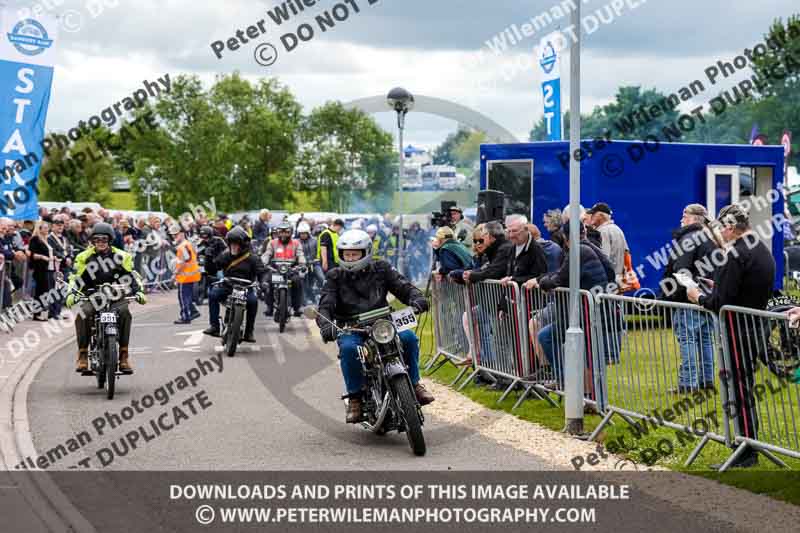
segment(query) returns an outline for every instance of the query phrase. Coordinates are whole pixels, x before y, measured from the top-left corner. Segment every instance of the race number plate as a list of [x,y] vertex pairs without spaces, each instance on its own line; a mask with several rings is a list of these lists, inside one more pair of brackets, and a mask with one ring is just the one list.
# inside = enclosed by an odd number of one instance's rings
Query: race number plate
[[405,309],[392,313],[391,317],[397,331],[399,332],[414,328],[417,324],[416,316],[411,308],[405,308]]
[[800,282],[800,272],[796,271],[795,271],[791,273],[793,277],[796,281]]
[[283,282],[283,278],[281,275],[273,274],[272,277],[272,283],[281,283]]
[[100,318],[100,322],[103,323],[107,323],[112,324],[116,323],[116,317],[115,313],[101,313]]
[[242,289],[236,289],[232,291],[232,296],[235,298],[245,298],[245,291]]

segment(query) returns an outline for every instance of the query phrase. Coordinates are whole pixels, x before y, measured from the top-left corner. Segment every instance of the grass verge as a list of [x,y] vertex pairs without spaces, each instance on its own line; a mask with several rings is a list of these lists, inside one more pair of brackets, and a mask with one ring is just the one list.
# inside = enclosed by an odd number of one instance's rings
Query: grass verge
[[[691,467],[683,466],[694,448],[699,441],[699,437],[680,434],[672,429],[660,427],[655,429],[649,426],[638,434],[623,420],[615,415],[613,426],[606,426],[597,440],[608,444],[610,450],[636,462],[644,469],[649,462],[669,469],[716,480],[723,483],[800,506],[800,461],[781,457],[790,467],[789,471],[778,468],[762,456],[758,467],[744,470],[733,469],[721,474],[710,469],[711,464],[723,462],[732,452],[721,444],[709,441]],[[491,390],[470,384],[459,393],[488,408],[509,413],[523,420],[537,423],[551,430],[561,431],[564,425],[564,410],[561,402],[557,408],[541,400],[526,399],[512,414],[511,410],[520,393],[513,392],[501,403],[496,403],[503,392]],[[432,317],[428,313],[422,317],[418,332],[421,344],[421,367],[435,350],[432,331]],[[447,386],[456,376],[459,370],[448,364],[427,378]],[[587,432],[593,431],[601,421],[601,417],[587,414],[583,423]],[[619,445],[616,450],[610,447],[612,440]]]

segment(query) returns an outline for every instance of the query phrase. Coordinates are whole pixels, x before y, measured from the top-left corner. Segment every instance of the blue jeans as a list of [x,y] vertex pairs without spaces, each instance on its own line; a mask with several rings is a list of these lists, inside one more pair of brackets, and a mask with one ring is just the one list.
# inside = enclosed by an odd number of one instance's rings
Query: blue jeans
[[180,319],[184,321],[191,321],[191,315],[199,312],[194,302],[194,290],[196,283],[192,282],[190,283],[182,283],[178,284],[178,295],[180,310]]
[[[347,334],[339,337],[337,343],[339,347],[340,363],[347,391],[351,395],[360,393],[364,386],[364,377],[362,371],[362,367],[357,355],[357,348],[365,342],[365,336],[360,334]],[[418,361],[419,357],[419,342],[413,331],[408,330],[398,333],[402,344],[404,361],[407,366],[410,379],[415,386],[420,380]]]
[[679,371],[679,386],[694,388],[706,384],[714,384],[714,353],[712,341],[712,326],[710,318],[707,314],[687,309],[676,309],[673,314],[673,329],[680,347],[682,362]]
[[[209,292],[209,319],[211,327],[221,329],[220,318],[220,302],[232,293],[232,289],[223,285],[212,287]],[[258,304],[258,300],[255,293],[252,289],[247,291],[246,316],[246,321],[245,332],[252,332],[254,328]]]
[[554,324],[551,323],[540,329],[537,337],[546,358],[554,374],[555,378],[559,384],[563,382],[563,361],[555,362],[555,337]]

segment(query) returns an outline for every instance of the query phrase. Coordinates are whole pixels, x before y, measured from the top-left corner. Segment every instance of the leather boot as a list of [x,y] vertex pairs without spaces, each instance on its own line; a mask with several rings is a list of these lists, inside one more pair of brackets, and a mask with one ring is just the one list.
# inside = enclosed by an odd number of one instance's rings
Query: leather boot
[[119,354],[119,370],[126,374],[132,374],[133,370],[130,364],[128,352],[128,347],[120,347]]
[[88,349],[79,349],[79,352],[75,370],[77,372],[83,372],[88,370]]
[[428,391],[426,389],[422,383],[418,383],[415,387],[415,394],[418,402],[422,406],[432,403],[435,399],[432,394]]
[[348,403],[348,407],[346,417],[346,423],[357,423],[361,421],[362,417],[362,402],[360,398],[351,398]]

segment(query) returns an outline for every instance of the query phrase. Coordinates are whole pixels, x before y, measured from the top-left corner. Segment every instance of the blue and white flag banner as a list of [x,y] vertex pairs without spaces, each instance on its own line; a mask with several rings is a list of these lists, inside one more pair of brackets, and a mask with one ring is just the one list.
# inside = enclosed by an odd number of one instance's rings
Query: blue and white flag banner
[[537,60],[542,78],[542,86],[545,122],[547,133],[547,140],[552,141],[561,140],[561,115],[560,82],[560,64],[557,52],[562,49],[559,41],[560,35],[552,34],[541,40],[538,50]]
[[58,20],[50,15],[20,18],[18,11],[7,8],[0,11],[0,144],[3,148],[0,157],[0,215],[19,220],[36,220],[38,216],[38,177],[43,157],[41,146],[43,138],[53,76],[55,53],[54,46],[58,37]]

